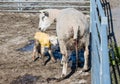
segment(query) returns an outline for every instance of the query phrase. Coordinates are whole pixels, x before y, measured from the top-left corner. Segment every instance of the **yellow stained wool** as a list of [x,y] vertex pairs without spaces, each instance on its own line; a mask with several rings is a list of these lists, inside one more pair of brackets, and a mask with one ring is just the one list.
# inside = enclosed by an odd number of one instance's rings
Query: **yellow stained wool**
[[40,42],[42,48],[43,47],[50,47],[49,35],[45,33],[41,32],[36,32],[34,38]]

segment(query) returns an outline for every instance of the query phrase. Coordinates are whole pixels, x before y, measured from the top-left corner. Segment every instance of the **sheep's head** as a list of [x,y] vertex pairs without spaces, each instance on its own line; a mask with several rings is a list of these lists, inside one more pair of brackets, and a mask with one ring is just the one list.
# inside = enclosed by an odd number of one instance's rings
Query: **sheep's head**
[[51,18],[49,13],[50,12],[46,10],[42,10],[40,11],[39,20],[39,29],[42,31],[46,31],[47,28],[52,24],[54,20],[52,19]]

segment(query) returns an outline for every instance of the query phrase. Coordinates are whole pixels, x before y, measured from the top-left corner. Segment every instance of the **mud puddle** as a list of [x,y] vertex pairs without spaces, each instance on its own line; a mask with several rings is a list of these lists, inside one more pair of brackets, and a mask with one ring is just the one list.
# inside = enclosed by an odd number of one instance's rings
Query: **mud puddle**
[[39,76],[34,76],[30,74],[25,74],[25,75],[17,77],[17,78],[10,83],[11,84],[36,84],[37,80],[40,79],[41,79],[41,82],[44,82],[43,78]]

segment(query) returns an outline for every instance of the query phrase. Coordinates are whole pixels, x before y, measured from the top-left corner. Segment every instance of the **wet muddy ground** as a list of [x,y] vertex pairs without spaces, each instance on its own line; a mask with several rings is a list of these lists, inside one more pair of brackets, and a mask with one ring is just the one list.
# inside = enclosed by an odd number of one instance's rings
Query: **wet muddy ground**
[[[22,52],[18,50],[31,42],[29,41],[32,40],[33,40],[34,35],[38,30],[38,14],[30,13],[29,14],[25,13],[0,13],[0,84],[90,84],[91,79],[90,78],[90,71],[85,73],[82,73],[80,72],[81,68],[79,67],[77,71],[69,78],[61,81],[59,82],[55,81],[60,77],[61,73],[62,67],[60,64],[60,60],[57,60],[57,63],[48,62],[46,66],[43,66],[42,63],[41,59],[39,59],[35,62],[32,61],[32,47],[30,50]],[[55,34],[55,29],[54,31],[55,25],[52,25],[49,31],[47,32],[50,34]],[[69,66],[68,71],[68,75],[69,74],[71,70]]]

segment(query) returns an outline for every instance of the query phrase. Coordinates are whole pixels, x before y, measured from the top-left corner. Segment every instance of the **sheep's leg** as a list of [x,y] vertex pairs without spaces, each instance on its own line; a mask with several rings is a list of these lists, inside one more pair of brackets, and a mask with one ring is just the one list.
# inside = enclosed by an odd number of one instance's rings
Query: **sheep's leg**
[[52,61],[55,62],[56,62],[56,60],[53,55],[51,49],[48,50],[50,51],[48,51],[50,55]]
[[84,56],[85,62],[84,61],[83,71],[89,70],[88,69],[88,61],[89,51],[88,46],[85,46]]
[[61,78],[62,77],[66,76],[67,72],[67,57],[68,59],[67,51],[67,47],[66,49],[65,42],[63,41],[59,41],[60,46],[60,50],[62,54],[62,60],[61,60],[63,65],[62,72]]
[[39,56],[38,49],[39,45],[39,41],[37,40],[35,40],[34,47],[33,48],[33,52],[32,57],[34,62],[36,59],[36,55]]
[[60,47],[60,49],[62,54],[61,65],[63,65],[63,62],[65,58],[65,55],[64,57],[61,49]]

